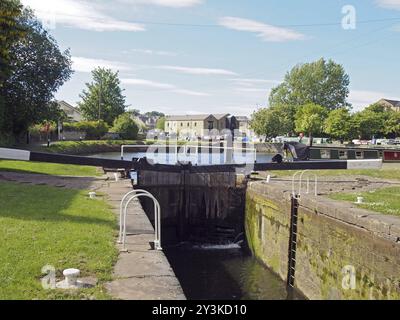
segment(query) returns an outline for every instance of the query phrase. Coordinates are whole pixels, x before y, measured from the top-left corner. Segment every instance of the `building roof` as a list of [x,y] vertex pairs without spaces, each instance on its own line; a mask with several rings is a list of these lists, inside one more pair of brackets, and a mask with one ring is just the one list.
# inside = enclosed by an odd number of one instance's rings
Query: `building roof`
[[185,115],[167,116],[166,119],[168,121],[203,121],[207,119],[213,115],[208,114],[210,115]]
[[384,101],[390,104],[395,107],[400,107],[400,101],[387,99],[383,99],[380,101]]
[[209,118],[212,117],[219,121],[226,117],[230,116],[230,114],[210,114],[206,115],[205,114],[201,115],[185,115],[167,116],[166,119],[168,121],[204,121]]
[[214,117],[218,120],[220,120],[226,117],[230,116],[230,114],[213,114]]
[[80,110],[77,108],[62,100],[61,101],[57,101],[58,105],[62,108],[66,108],[71,110],[79,114],[81,114]]

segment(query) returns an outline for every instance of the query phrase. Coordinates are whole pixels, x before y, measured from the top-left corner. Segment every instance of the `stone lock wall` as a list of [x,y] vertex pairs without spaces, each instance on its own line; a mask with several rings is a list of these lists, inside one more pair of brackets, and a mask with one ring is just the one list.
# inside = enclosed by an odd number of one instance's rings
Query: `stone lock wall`
[[[400,218],[381,215],[353,207],[349,209],[349,204],[318,197],[303,196],[300,201],[298,228],[298,242],[296,264],[296,286],[307,298],[314,299],[400,299]],[[246,212],[245,221],[247,238],[251,250],[256,257],[285,280],[287,276],[290,216],[290,192],[276,185],[257,182],[249,184],[246,199]],[[355,278],[350,276],[350,272],[355,271]]]
[[[192,173],[175,173],[140,170],[139,187],[148,190],[158,199],[162,208],[162,234],[164,243],[172,243],[191,240],[196,241],[224,243],[226,241],[232,241],[244,231],[244,221],[245,184],[239,181],[235,173],[206,173],[202,174]],[[143,199],[141,204],[152,222],[154,219],[153,204],[151,200]]]

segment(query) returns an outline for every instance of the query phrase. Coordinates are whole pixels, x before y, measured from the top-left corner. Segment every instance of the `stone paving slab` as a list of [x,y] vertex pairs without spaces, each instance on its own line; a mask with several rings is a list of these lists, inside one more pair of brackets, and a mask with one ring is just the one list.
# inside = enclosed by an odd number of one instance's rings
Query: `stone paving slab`
[[[156,251],[152,250],[136,251],[138,249],[136,247],[132,252],[132,246],[128,253],[121,253],[118,261],[114,269],[114,276],[116,279],[137,277],[175,277],[174,273],[169,264],[165,256]],[[132,261],[136,261],[134,265],[132,265]]]
[[179,283],[175,277],[158,277],[155,276],[149,277],[138,278],[138,277],[116,280],[106,285],[108,292],[112,295],[124,300],[132,300],[133,297],[136,300],[186,300],[185,296],[182,291]]
[[[340,175],[336,176],[318,176],[318,195],[326,195],[338,192],[364,192],[395,186],[400,186],[400,181],[396,180],[384,179],[358,175],[347,175],[345,176]],[[292,177],[283,177],[281,178],[274,178],[271,180],[275,183],[291,190],[292,186]],[[309,176],[310,180],[310,191],[314,192],[314,177],[311,172]],[[273,177],[273,172],[260,172],[258,176],[265,179],[267,175],[272,174]],[[307,174],[303,180],[302,192],[306,192],[306,188]],[[295,190],[299,190],[298,176]]]
[[[128,300],[184,300],[185,296],[179,282],[166,257],[162,251],[158,251],[152,250],[150,243],[154,241],[154,229],[142,208],[139,201],[133,201],[128,212],[127,221],[127,231],[126,246],[127,252],[121,251],[118,261],[114,268],[113,276],[114,280],[106,284],[106,288],[111,296],[117,299]],[[120,202],[123,196],[132,189],[129,181],[122,181],[116,182],[110,180],[101,188],[98,191],[107,195],[106,198],[113,208],[114,212],[119,218],[120,210]],[[122,245],[118,245],[118,249],[122,249]]]
[[[327,216],[345,223],[362,228],[378,236],[391,241],[397,246],[400,245],[400,217],[381,214],[358,207],[354,204],[346,202],[334,200],[320,196],[316,197],[312,195],[307,195],[303,194],[300,199],[300,206],[318,214]],[[286,185],[281,182],[272,181],[268,184],[263,182],[253,182],[249,184],[248,190],[263,194],[273,199],[280,201],[283,199],[289,200],[290,194]]]

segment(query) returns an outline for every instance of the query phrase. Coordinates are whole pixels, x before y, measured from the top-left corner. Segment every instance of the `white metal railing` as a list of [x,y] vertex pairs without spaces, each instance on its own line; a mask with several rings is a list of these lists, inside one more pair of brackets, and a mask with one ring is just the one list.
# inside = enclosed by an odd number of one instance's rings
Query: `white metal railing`
[[[304,175],[309,173],[309,175],[307,175],[306,186],[306,194],[310,194],[310,174],[314,177],[314,195],[318,197],[318,178],[316,174],[315,173],[311,173],[311,170],[304,170],[302,171],[298,171],[293,175],[292,180],[292,193],[293,197],[297,197],[301,196],[302,192],[303,180]],[[299,182],[298,180],[299,186],[299,190],[297,194],[295,189],[296,178],[300,173]]]
[[192,149],[195,149],[195,153],[192,155],[198,156],[201,150],[205,149],[208,150],[224,150],[224,160],[226,164],[228,151],[233,151],[233,153],[238,152],[243,152],[243,151],[251,153],[254,155],[254,160],[256,163],[257,157],[257,148],[236,147],[220,146],[196,145],[147,145],[149,146],[141,145],[121,145],[121,160],[124,160],[125,152],[125,148],[140,148],[147,147],[152,150],[156,151],[160,149],[165,150],[168,148],[174,150],[174,153],[177,160],[179,154],[183,154],[187,155]]
[[154,208],[155,216],[154,214],[155,233],[155,237],[154,246],[155,250],[162,250],[161,243],[161,209],[160,205],[158,201],[152,194],[145,190],[133,190],[124,195],[121,201],[120,206],[120,227],[118,243],[123,244],[123,250],[126,250],[126,240],[127,228],[126,224],[128,209],[130,204],[136,199],[142,197],[146,197],[152,199],[154,204]]

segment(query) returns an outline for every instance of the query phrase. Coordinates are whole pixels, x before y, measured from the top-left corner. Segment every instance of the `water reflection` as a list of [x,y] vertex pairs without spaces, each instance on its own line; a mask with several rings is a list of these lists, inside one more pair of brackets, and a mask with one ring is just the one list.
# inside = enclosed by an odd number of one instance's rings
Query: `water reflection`
[[[276,275],[261,264],[255,259],[246,253],[241,249],[228,249],[224,250],[220,247],[213,249],[212,247],[204,248],[195,247],[188,245],[184,245],[178,247],[166,249],[167,256],[183,288],[186,295],[189,300],[283,300],[287,299],[286,284]],[[301,299],[301,295],[295,294],[294,299]]]
[[[124,159],[129,161],[134,158],[142,158],[146,157],[149,159],[161,164],[173,164],[177,163],[177,160],[183,162],[190,162],[195,165],[195,164],[202,165],[207,165],[226,164],[226,160],[223,154],[212,154],[204,153],[200,155],[186,154],[187,155],[179,153],[177,157],[175,153],[165,154],[167,153],[150,153],[142,152],[128,153],[128,152],[124,154]],[[254,163],[255,154],[247,154],[235,153],[233,159],[234,163],[237,164]],[[103,153],[91,155],[91,157],[107,159],[120,160],[121,158],[121,154],[117,152],[109,152],[107,153]],[[257,163],[266,163],[272,160],[273,155],[264,153],[257,153]]]

